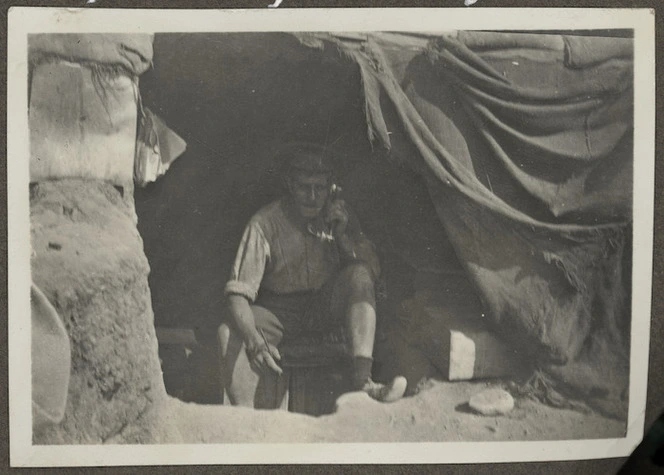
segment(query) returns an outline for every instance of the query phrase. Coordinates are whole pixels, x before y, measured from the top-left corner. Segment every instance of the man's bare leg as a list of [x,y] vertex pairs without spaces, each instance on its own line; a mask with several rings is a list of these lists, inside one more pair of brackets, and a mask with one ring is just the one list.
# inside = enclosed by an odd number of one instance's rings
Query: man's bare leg
[[347,327],[349,331],[352,355],[354,357],[366,357],[371,358],[373,354],[376,326],[376,315],[374,307],[369,302],[358,302],[350,305],[347,314]]
[[389,386],[374,383],[371,378],[371,374],[376,326],[376,319],[373,277],[368,268],[362,264],[353,264],[344,269],[341,275],[344,300],[347,304],[346,311],[346,325],[350,338],[351,350],[353,358],[352,385],[354,390],[364,390],[375,399],[386,402],[390,402],[400,399],[404,394],[407,383],[404,377],[396,377]]
[[245,350],[245,346],[240,334],[231,327],[224,324],[219,327],[218,334],[221,351],[221,360],[220,364],[222,385],[232,405],[254,407],[256,392],[261,376],[251,366]]
[[[264,403],[271,404],[271,401],[264,401],[262,395],[260,402],[257,398],[257,392],[261,391],[261,384],[270,384],[271,379],[277,373],[263,374],[251,364],[242,334],[233,323],[221,325],[218,330],[221,360],[220,365],[222,385],[230,401],[234,405],[253,407]],[[251,305],[250,309],[257,329],[261,328],[270,344],[277,348],[283,336],[284,329],[280,321],[272,312],[265,308],[257,305]],[[272,371],[270,368],[265,371]]]

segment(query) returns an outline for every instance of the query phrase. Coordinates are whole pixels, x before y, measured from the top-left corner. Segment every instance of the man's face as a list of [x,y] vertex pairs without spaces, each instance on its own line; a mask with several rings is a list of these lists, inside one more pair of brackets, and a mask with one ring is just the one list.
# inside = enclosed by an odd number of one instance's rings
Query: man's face
[[290,192],[293,198],[299,212],[305,219],[312,219],[318,216],[325,206],[329,193],[329,175],[320,173],[295,173],[288,179]]

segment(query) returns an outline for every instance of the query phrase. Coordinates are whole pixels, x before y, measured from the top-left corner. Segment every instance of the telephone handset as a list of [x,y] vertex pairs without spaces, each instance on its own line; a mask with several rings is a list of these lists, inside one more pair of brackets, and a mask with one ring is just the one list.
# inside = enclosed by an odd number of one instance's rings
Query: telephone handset
[[321,212],[321,219],[318,219],[314,222],[309,223],[307,227],[308,232],[322,240],[331,242],[334,241],[334,236],[332,232],[332,224],[326,221],[325,217],[327,213],[329,205],[337,199],[339,198],[339,195],[342,190],[340,186],[339,186],[332,182],[326,203]]

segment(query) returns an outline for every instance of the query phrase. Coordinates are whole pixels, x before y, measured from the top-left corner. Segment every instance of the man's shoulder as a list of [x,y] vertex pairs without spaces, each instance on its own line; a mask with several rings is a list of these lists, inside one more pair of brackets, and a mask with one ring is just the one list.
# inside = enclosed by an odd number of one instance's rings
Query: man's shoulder
[[263,229],[267,226],[269,226],[276,221],[283,219],[284,213],[282,199],[278,199],[260,208],[252,217],[249,222],[250,225],[257,225]]

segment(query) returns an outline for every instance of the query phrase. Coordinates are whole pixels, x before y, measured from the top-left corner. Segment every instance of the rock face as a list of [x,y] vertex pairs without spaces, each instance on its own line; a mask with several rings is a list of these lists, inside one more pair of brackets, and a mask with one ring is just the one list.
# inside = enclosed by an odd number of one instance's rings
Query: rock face
[[154,441],[152,413],[153,404],[166,397],[160,370],[147,275],[149,270],[141,238],[136,228],[136,218],[131,190],[123,190],[99,181],[70,179],[33,184],[30,191],[32,254],[32,279],[41,289],[63,319],[71,342],[71,376],[64,420],[58,425],[49,426],[32,434],[34,444],[75,443],[99,443],[112,440],[123,432],[130,431],[132,441]]
[[469,401],[469,406],[474,410],[484,415],[490,416],[506,414],[514,408],[514,398],[506,391],[499,388],[491,388],[480,392],[472,396]]

